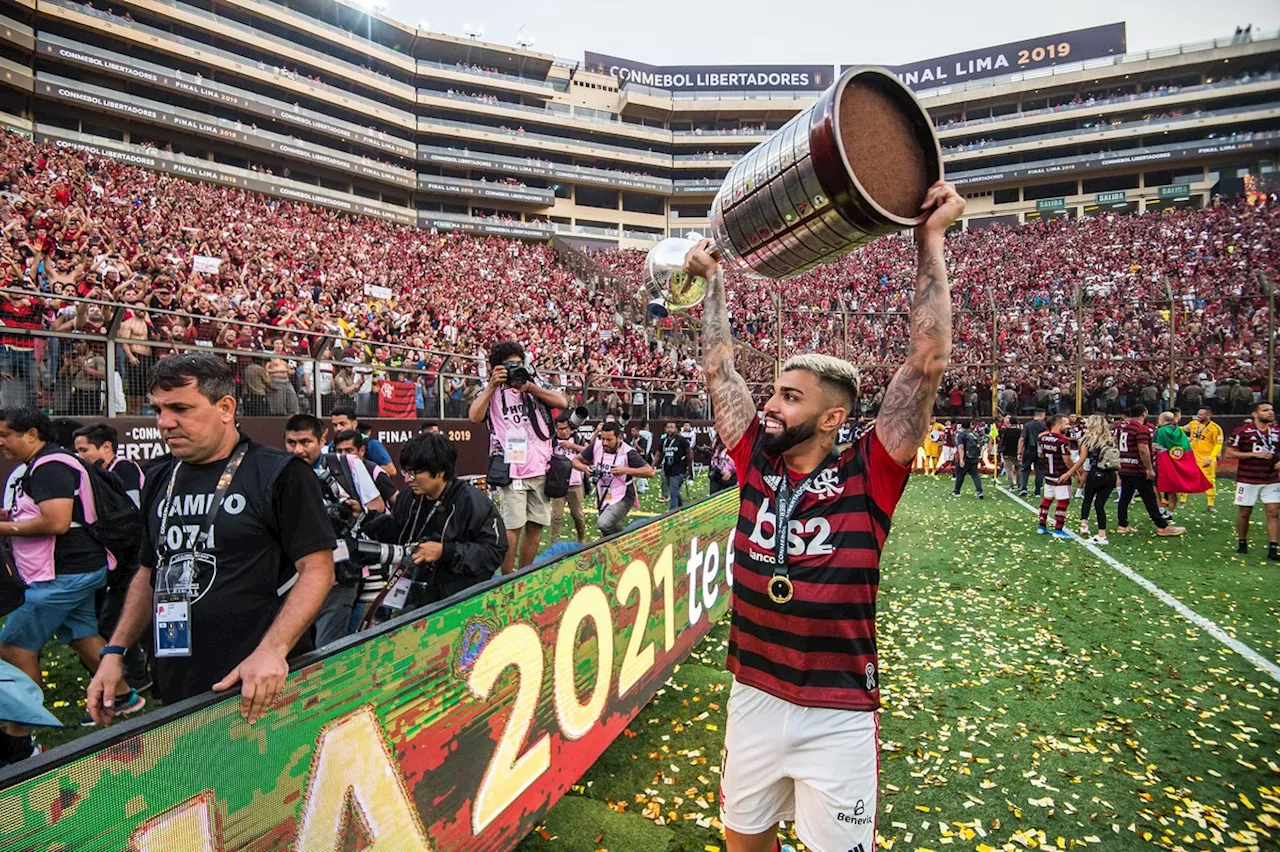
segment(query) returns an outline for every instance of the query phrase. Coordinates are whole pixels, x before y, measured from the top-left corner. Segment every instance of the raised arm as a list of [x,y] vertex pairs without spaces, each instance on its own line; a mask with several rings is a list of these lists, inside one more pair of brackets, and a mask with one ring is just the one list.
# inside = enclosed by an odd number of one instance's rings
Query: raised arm
[[929,189],[922,209],[934,209],[927,221],[917,227],[915,232],[918,249],[917,286],[910,314],[910,339],[906,362],[897,370],[885,394],[876,423],[876,432],[882,444],[892,457],[904,465],[911,463],[927,432],[932,409],[951,351],[951,300],[943,253],[943,240],[946,229],[964,212],[965,203],[951,183],[939,182]]
[[734,366],[734,350],[725,292],[723,271],[717,257],[710,253],[712,241],[704,240],[687,254],[685,270],[688,274],[707,278],[707,293],[703,303],[702,338],[704,352],[703,367],[712,404],[716,432],[728,448],[735,447],[758,413],[747,385]]

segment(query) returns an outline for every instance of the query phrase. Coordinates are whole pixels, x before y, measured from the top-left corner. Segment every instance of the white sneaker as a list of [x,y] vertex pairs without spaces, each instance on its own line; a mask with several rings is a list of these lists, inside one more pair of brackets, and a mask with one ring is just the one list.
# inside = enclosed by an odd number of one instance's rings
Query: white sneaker
[[1100,535],[1095,535],[1088,540],[1089,543],[1097,545],[1106,545],[1109,543],[1107,537],[1099,534]]

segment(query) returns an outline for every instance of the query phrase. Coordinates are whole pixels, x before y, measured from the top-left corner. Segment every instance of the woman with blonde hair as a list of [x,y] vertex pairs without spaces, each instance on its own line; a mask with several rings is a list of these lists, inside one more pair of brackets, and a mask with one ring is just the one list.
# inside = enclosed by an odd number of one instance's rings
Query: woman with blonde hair
[[1087,470],[1081,511],[1080,534],[1088,536],[1088,517],[1091,503],[1096,511],[1099,532],[1088,541],[1101,545],[1107,544],[1107,521],[1105,512],[1107,501],[1116,486],[1120,460],[1113,433],[1105,414],[1094,414],[1087,419],[1084,433],[1079,442],[1080,452],[1078,460],[1059,480],[1068,482],[1078,469]]

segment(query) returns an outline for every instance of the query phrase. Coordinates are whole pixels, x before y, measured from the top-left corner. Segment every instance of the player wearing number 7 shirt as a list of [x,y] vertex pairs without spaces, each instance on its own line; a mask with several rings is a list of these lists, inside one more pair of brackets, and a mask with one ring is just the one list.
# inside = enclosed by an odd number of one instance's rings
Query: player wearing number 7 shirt
[[880,554],[912,463],[931,423],[930,413],[951,349],[951,301],[943,257],[943,234],[965,209],[953,185],[940,182],[931,187],[922,208],[932,212],[916,230],[918,269],[907,359],[888,387],[876,423],[841,453],[835,449],[837,434],[854,408],[858,375],[849,363],[823,355],[800,355],[784,364],[760,420],[744,379],[736,372],[722,271],[706,240],[689,252],[685,271],[708,279],[703,322],[704,366],[714,410],[715,427],[739,470],[741,502],[734,540],[734,578],[728,668],[733,673],[722,775],[721,810],[729,852],[773,852],[780,820],[794,820],[798,837],[815,852],[874,851],[878,778],[877,710],[880,678],[875,626]]
[[1049,509],[1056,499],[1053,536],[1070,539],[1071,535],[1063,529],[1071,495],[1071,480],[1063,476],[1072,466],[1070,451],[1071,442],[1065,431],[1069,418],[1063,414],[1054,414],[1049,419],[1049,429],[1041,433],[1037,440],[1037,451],[1043,467],[1045,476],[1045,490],[1039,508],[1039,521],[1037,533],[1048,534],[1047,522]]

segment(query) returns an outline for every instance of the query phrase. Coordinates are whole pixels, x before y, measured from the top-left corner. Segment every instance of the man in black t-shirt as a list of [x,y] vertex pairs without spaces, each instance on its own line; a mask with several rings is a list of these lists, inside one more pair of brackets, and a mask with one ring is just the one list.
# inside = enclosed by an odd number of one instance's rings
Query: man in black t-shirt
[[689,441],[682,433],[678,432],[674,422],[668,422],[657,449],[657,456],[663,479],[666,483],[669,496],[669,509],[674,510],[680,508],[684,503],[681,489],[686,477],[690,475],[692,463],[692,449]]
[[959,497],[965,476],[971,477],[976,489],[978,499],[984,498],[979,470],[979,465],[981,450],[976,423],[966,424],[962,423],[956,437],[955,479],[952,497]]
[[1020,467],[1019,488],[1020,496],[1026,497],[1028,493],[1027,485],[1033,465],[1035,470],[1035,495],[1040,496],[1043,490],[1045,476],[1043,464],[1038,455],[1038,443],[1040,435],[1049,428],[1045,420],[1046,412],[1042,407],[1035,410],[1033,419],[1024,424],[1021,431],[1018,449],[1018,458]]
[[[334,581],[334,533],[323,508],[319,481],[305,463],[279,450],[252,443],[237,430],[234,376],[226,363],[206,353],[187,353],[162,360],[152,372],[150,393],[159,428],[174,458],[151,471],[143,493],[144,530],[139,570],[132,581],[122,616],[88,691],[88,712],[100,724],[109,722],[116,711],[110,698],[122,676],[122,649],[150,634],[156,641],[156,691],[166,703],[241,684],[240,713],[252,724],[262,717],[278,698],[288,672],[288,656],[311,645],[303,641]],[[148,630],[157,617],[162,630]]]
[[145,477],[142,470],[135,462],[119,457],[116,452],[119,440],[118,430],[106,422],[78,428],[74,433],[74,451],[85,462],[99,465],[102,469],[114,473],[120,480],[126,492],[136,505],[140,505],[142,487]]
[[[49,417],[31,407],[16,407],[0,410],[0,446],[6,459],[26,467],[17,483],[13,507],[0,518],[0,535],[10,537],[15,568],[27,586],[24,603],[8,615],[0,632],[0,658],[21,670],[39,686],[43,684],[39,653],[47,641],[55,636],[74,649],[87,669],[95,671],[102,642],[98,629],[96,598],[107,581],[109,561],[106,551],[88,534],[85,504],[81,496],[88,489],[87,474],[79,460],[52,441],[54,430]],[[30,757],[35,749],[30,730],[8,722],[0,739],[0,766]],[[116,683],[110,693],[124,714],[140,709],[145,701],[123,683]]]
[[1011,416],[1007,415],[1003,417],[999,431],[999,452],[1004,469],[1004,473],[1010,489],[1017,490],[1019,486],[1019,446],[1022,435],[1022,429],[1015,425]]

